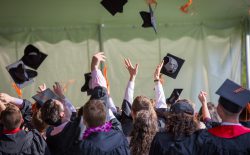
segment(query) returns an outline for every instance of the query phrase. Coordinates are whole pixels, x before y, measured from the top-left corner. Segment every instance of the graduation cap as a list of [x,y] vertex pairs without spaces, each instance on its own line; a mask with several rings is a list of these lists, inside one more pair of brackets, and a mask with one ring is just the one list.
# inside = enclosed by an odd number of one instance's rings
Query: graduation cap
[[164,57],[164,62],[163,66],[161,70],[161,74],[162,73],[174,79],[176,79],[177,76],[182,66],[185,61],[185,60],[182,59],[173,55],[168,53],[167,56]]
[[91,90],[89,86],[89,83],[91,79],[91,72],[87,73],[84,74],[85,80],[85,82],[81,89],[81,92],[86,92],[87,90],[87,95],[90,95],[91,94]]
[[32,70],[26,69],[25,66],[22,61],[18,61],[12,64],[7,66],[6,68],[9,73],[16,84],[19,88],[23,88],[24,87],[30,83],[34,82],[33,81],[33,78],[37,76],[37,72]]
[[30,44],[31,45],[26,46],[25,50],[24,51],[24,55],[21,59],[25,65],[34,69],[37,69],[45,59],[47,56],[47,54],[45,54],[39,50],[39,49],[34,46]]
[[244,88],[236,83],[228,79],[226,79],[219,89],[216,92],[216,94],[220,95],[219,102],[219,104],[223,106],[224,108],[230,112],[235,113],[237,113],[241,111],[250,101],[250,92],[249,90]]
[[167,100],[166,98],[166,103],[169,104],[174,104],[178,99],[183,89],[174,89],[169,98]]
[[184,113],[192,115],[194,114],[194,110],[191,104],[182,100],[179,101],[178,101],[174,104],[172,104],[170,108],[170,112],[178,114],[179,113]]
[[31,97],[37,102],[35,103],[37,103],[42,107],[44,104],[45,103],[49,100],[52,99],[59,100],[59,98],[51,89],[47,88],[47,89]]
[[127,0],[102,0],[101,3],[106,10],[110,12],[113,16],[118,12],[122,13],[123,11],[123,7],[127,2]]
[[150,27],[154,27],[153,28],[155,32],[156,33],[157,33],[156,26],[156,20],[154,14],[154,13],[150,4],[149,5],[149,12],[144,11],[140,11],[141,19],[142,17],[143,21],[142,27],[146,28]]

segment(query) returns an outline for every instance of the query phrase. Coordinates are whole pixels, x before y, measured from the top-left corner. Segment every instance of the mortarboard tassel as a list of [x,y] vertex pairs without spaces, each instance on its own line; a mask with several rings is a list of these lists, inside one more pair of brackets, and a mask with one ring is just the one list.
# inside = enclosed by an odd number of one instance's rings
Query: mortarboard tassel
[[185,13],[188,13],[188,9],[191,4],[192,4],[192,0],[189,0],[186,4],[180,7],[180,10]]
[[110,92],[110,87],[107,73],[107,66],[106,63],[103,69],[103,75],[106,81],[107,85],[107,91]]
[[70,86],[68,85],[74,84],[76,80],[72,79],[70,80],[69,80],[64,84],[63,85],[63,91],[66,92],[67,92],[68,87]]
[[157,0],[146,0],[146,3],[149,4],[153,4],[157,5]]
[[22,90],[13,82],[12,81],[12,86],[15,90],[19,98],[22,98]]

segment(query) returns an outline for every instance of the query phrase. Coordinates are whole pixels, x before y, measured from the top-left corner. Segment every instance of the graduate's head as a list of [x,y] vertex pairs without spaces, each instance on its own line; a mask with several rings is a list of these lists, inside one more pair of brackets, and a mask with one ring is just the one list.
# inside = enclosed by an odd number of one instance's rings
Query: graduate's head
[[223,120],[227,120],[227,121],[231,119],[231,120],[235,121],[239,119],[239,115],[243,109],[247,104],[250,100],[250,91],[246,89],[234,82],[228,79],[227,79],[216,92],[220,97],[219,97],[217,109],[218,113],[222,119]]
[[57,100],[51,99],[44,103],[44,104],[41,109],[41,117],[43,121],[49,125],[56,126],[60,125],[62,122],[62,120],[65,116],[64,108],[63,104],[59,101]]
[[35,112],[33,112],[32,119],[31,124],[32,122],[32,124],[35,128],[36,129],[41,133],[45,132],[46,128],[47,130],[48,125],[42,120],[41,115],[41,109],[40,109]]
[[84,124],[89,128],[100,126],[104,124],[105,124],[106,120],[106,111],[105,106],[102,100],[89,100],[83,107],[83,112]]
[[194,110],[191,101],[185,99],[183,100],[179,100],[170,107],[170,112],[165,115],[166,119],[166,131],[171,134],[176,138],[182,137],[185,136],[189,136],[198,129],[198,124],[196,119],[194,115]]
[[222,119],[222,120],[230,118],[233,119],[237,119],[238,121],[239,117],[239,116],[242,110],[243,109],[232,102],[228,100],[223,97],[220,97],[218,102],[217,111],[219,115]]
[[152,112],[150,113],[155,113],[154,109],[150,100],[150,99],[144,96],[137,96],[134,100],[131,108],[132,112],[131,114],[133,119],[134,119],[138,111],[139,112],[141,110],[146,110]]
[[1,112],[0,117],[1,122],[3,125],[5,129],[9,130],[13,130],[17,128],[21,128],[20,127],[23,121],[22,115],[18,107],[12,104],[9,104],[6,108],[6,109]]
[[158,130],[158,124],[157,117],[151,114],[150,111],[146,110],[141,110],[137,112],[137,113],[134,120],[133,129],[131,135],[131,140],[130,145],[131,153],[134,155],[149,154],[150,145],[155,135]]

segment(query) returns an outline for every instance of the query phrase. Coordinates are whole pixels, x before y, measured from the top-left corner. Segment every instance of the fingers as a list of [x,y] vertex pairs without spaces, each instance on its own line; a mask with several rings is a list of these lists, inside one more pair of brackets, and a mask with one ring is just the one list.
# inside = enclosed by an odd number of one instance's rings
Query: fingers
[[129,66],[128,61],[126,58],[124,59],[125,67],[128,69]]
[[135,67],[136,73],[138,70],[139,64],[136,64]]
[[106,55],[105,57],[104,52],[100,52],[94,55],[94,57],[95,57],[100,61],[104,61],[105,63]]

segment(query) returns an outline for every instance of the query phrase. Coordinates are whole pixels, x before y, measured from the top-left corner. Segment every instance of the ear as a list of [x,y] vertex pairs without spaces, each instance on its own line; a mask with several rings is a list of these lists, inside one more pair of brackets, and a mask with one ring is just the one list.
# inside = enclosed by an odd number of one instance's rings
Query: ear
[[65,117],[65,113],[64,112],[60,112],[60,117],[63,118]]

